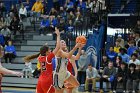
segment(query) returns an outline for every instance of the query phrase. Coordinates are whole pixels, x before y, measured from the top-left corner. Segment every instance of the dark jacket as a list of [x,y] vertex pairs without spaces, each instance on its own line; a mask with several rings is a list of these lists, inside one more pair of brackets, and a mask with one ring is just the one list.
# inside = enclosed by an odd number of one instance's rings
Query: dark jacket
[[103,72],[103,76],[104,75],[110,76],[109,77],[113,75],[114,77],[116,74],[116,68],[114,67],[111,69],[110,69],[107,67],[105,67]]
[[138,71],[134,70],[134,72],[132,74],[129,68],[127,75],[127,78],[130,80],[135,80],[139,79],[139,75]]
[[16,21],[12,20],[10,24],[11,27],[13,27],[12,30],[18,30],[19,20],[17,19]]
[[101,67],[103,67],[103,69],[108,66],[108,62],[110,61],[106,60],[108,61],[102,61]]
[[118,71],[116,77],[123,77],[121,78],[126,79],[127,75],[127,73],[128,69],[126,67],[124,70],[120,67],[119,66]]

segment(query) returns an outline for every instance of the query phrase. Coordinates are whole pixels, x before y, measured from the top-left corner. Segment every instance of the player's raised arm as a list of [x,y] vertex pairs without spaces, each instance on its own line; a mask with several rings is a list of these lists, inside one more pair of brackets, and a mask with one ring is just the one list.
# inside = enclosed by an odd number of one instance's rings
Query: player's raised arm
[[71,58],[73,54],[77,49],[78,47],[79,49],[80,45],[78,42],[74,47],[69,53],[62,51],[61,50],[61,55],[62,57]]
[[78,60],[80,57],[82,48],[86,45],[85,44],[81,44],[75,57],[75,55],[72,55],[71,59],[74,60]]
[[57,35],[56,47],[55,48],[53,51],[54,55],[56,55],[56,54],[60,48],[60,34],[59,29],[55,28],[55,32]]

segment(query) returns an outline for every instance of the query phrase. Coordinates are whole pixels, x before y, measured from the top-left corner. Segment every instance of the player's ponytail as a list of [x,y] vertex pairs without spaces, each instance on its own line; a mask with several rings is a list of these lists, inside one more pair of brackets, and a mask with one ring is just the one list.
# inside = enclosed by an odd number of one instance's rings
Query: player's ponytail
[[43,45],[40,49],[40,53],[37,54],[29,55],[23,58],[24,62],[31,62],[29,61],[36,59],[34,58],[38,58],[41,54],[41,56],[46,56],[46,52],[50,49],[49,48],[47,45]]
[[39,57],[40,53],[37,54],[29,55],[23,58],[24,62],[30,62],[31,60],[35,60],[34,59]]

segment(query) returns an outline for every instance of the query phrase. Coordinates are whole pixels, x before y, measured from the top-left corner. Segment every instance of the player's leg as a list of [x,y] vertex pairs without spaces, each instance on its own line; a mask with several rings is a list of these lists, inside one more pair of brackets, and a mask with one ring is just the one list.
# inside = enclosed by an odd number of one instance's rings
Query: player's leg
[[80,85],[76,78],[72,75],[70,75],[70,77],[68,79],[64,80],[70,84],[67,84],[66,88],[67,87],[78,87]]
[[72,93],[73,88],[66,88],[66,92],[68,93]]
[[44,90],[44,93],[55,93],[55,91],[53,85],[49,85],[51,86],[47,86]]
[[64,91],[64,89],[55,89],[55,93],[63,93]]
[[42,87],[41,86],[41,82],[38,82],[36,89],[36,93],[44,93]]

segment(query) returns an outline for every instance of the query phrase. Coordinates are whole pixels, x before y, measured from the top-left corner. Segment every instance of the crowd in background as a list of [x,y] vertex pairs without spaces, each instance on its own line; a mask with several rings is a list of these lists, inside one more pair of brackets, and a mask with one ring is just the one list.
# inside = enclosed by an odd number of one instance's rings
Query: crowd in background
[[[8,41],[11,41],[17,34],[18,33],[22,33],[21,29],[21,25],[24,20],[29,17],[31,18],[30,22],[37,21],[41,20],[40,27],[41,28],[37,29],[40,35],[45,35],[49,33],[53,33],[55,27],[58,27],[60,30],[62,39],[64,39],[68,37],[69,39],[74,40],[76,36],[74,38],[73,31],[75,29],[81,30],[80,31],[81,36],[83,33],[83,29],[82,31],[83,26],[91,26],[95,23],[99,22],[98,16],[99,6],[99,1],[97,0],[80,0],[76,1],[72,0],[66,0],[60,7],[60,3],[59,5],[58,0],[55,0],[53,1],[54,7],[51,8],[49,12],[47,5],[47,1],[43,0],[35,0],[33,4],[32,0],[20,0],[19,4],[12,4],[10,10],[7,10],[7,9],[4,2],[0,2],[0,44],[5,47],[6,46],[8,45]],[[85,24],[85,18],[91,19],[93,20],[87,20],[88,24]],[[11,52],[13,53],[13,47]]]
[[[92,66],[88,61],[87,54],[85,53],[82,54],[79,60],[78,65],[79,69],[78,70],[78,79],[80,83],[81,84],[85,84],[85,90],[87,90],[88,92],[89,86],[91,83],[92,85],[92,90],[96,91],[97,90],[96,87],[95,82],[100,82],[100,92],[103,93],[103,82],[110,82],[111,84],[111,89],[110,93],[116,93],[117,89],[117,85],[121,82],[123,91],[125,93],[129,93],[131,89],[132,91],[132,93],[138,93],[137,89],[138,89],[139,84],[140,80],[140,30],[139,19],[136,26],[134,29],[133,33],[129,34],[127,40],[123,39],[122,35],[120,33],[115,40],[116,41],[114,45],[110,45],[110,48],[105,50],[106,52],[103,54],[102,59],[101,65],[99,70]],[[83,82],[84,81],[86,82]]]

